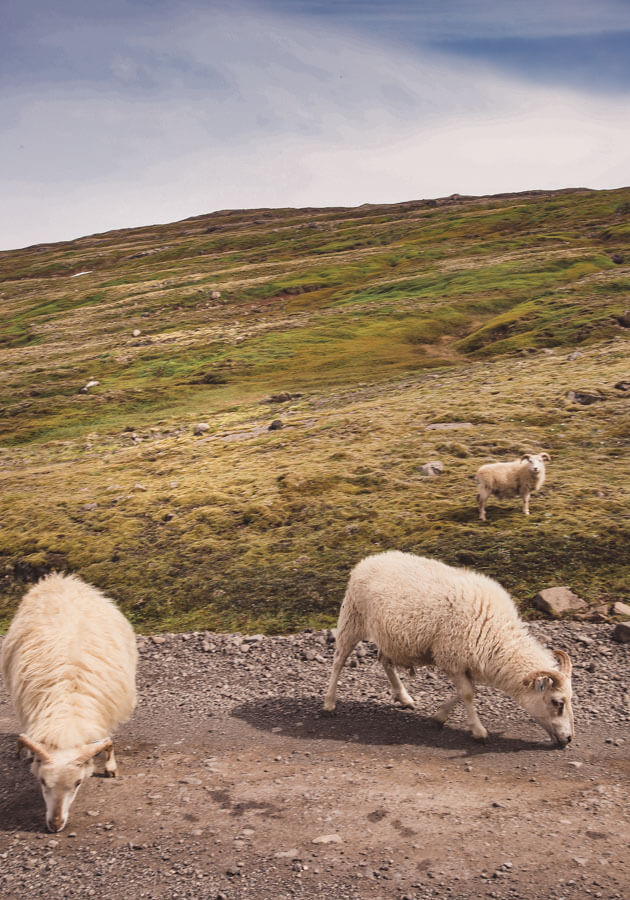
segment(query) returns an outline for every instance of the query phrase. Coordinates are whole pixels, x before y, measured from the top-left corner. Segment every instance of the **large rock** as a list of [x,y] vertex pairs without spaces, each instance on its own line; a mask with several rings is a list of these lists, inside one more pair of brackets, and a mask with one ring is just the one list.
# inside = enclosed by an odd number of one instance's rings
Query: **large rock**
[[566,395],[569,402],[573,402],[582,405],[590,405],[594,403],[602,401],[606,399],[605,395],[600,391],[574,390],[569,390]]
[[442,462],[437,460],[428,462],[421,467],[421,473],[426,476],[431,477],[436,477],[442,474],[444,467]]
[[630,618],[630,605],[619,601],[618,601],[613,604],[612,611],[613,614],[616,615]]
[[630,643],[630,622],[621,622],[616,625],[612,633],[612,638],[621,643]]
[[534,606],[539,609],[554,616],[560,616],[567,613],[578,612],[588,609],[585,601],[577,596],[567,586],[560,586],[543,590],[538,593],[533,600]]
[[280,403],[289,401],[295,399],[301,398],[303,396],[301,393],[282,392],[270,395],[265,401],[267,403]]

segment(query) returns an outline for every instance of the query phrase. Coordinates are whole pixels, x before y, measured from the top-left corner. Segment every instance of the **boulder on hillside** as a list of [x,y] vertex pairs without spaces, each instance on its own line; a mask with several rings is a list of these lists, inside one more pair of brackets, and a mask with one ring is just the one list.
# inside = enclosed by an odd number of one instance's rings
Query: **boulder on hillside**
[[616,625],[612,633],[612,638],[621,643],[630,643],[630,622],[621,622]]
[[581,405],[588,405],[605,400],[606,398],[602,391],[569,390],[566,395],[568,401],[577,403]]
[[534,606],[540,610],[554,616],[560,616],[567,613],[580,612],[587,609],[587,605],[585,601],[572,592],[567,586],[559,586],[540,591],[535,597],[533,601]]
[[421,467],[421,473],[426,476],[431,477],[436,477],[442,474],[444,467],[442,462],[437,460],[428,462]]
[[613,605],[612,610],[613,615],[616,615],[630,618],[630,605],[626,603],[620,601],[616,601]]
[[282,393],[273,394],[266,398],[265,403],[279,403],[286,402],[291,400],[300,398],[303,396],[301,393],[281,392]]

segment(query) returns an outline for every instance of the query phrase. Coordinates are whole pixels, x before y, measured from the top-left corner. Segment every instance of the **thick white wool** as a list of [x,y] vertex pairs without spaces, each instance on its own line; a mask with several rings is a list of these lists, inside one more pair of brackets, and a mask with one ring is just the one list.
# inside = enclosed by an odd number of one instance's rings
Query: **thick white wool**
[[135,678],[137,659],[135,636],[129,623],[113,602],[96,589],[74,576],[51,574],[38,582],[24,597],[11,623],[2,647],[2,667],[3,675],[23,732],[52,750],[71,748],[104,738],[129,717],[136,704]]
[[402,668],[432,663],[448,674],[469,673],[474,682],[491,684],[514,696],[522,692],[524,679],[540,670],[554,670],[558,666],[552,654],[540,645],[529,633],[508,593],[495,580],[469,570],[451,567],[438,561],[397,551],[388,551],[363,559],[352,571],[339,619],[339,632],[348,630],[358,638],[375,642],[383,655]]

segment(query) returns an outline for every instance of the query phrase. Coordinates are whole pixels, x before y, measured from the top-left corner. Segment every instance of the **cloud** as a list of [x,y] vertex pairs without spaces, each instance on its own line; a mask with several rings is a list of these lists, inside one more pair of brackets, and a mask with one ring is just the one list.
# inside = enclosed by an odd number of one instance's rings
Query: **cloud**
[[[128,27],[124,41],[112,41],[110,33],[90,34],[96,75],[16,88],[0,100],[0,115],[5,125],[0,141],[0,167],[8,174],[0,248],[61,239],[113,228],[167,221],[229,207],[317,205],[349,205],[445,195],[570,186],[615,187],[627,181],[626,149],[630,135],[630,100],[624,95],[603,99],[585,92],[532,84],[518,77],[506,77],[488,66],[447,57],[431,50],[404,51],[346,30],[241,9],[183,16],[170,22],[168,30]],[[48,44],[67,57],[76,41],[87,45],[82,26],[75,32],[49,33]]]
[[483,38],[487,39],[512,37],[537,38],[607,34],[630,30],[630,9],[626,0],[548,0],[450,0],[336,0],[258,0],[258,7],[277,10],[286,15],[301,16],[317,19],[332,19],[382,33],[405,35],[409,33],[428,42]]

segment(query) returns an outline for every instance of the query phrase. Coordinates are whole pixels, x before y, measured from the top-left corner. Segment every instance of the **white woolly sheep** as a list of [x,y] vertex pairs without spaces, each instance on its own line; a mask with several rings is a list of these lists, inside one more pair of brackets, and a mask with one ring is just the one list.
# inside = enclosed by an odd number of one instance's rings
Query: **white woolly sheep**
[[439,707],[432,718],[443,725],[459,700],[463,701],[472,735],[480,740],[488,737],[474,707],[474,683],[480,683],[499,688],[515,700],[563,747],[573,739],[571,661],[563,651],[554,650],[553,655],[530,636],[508,593],[494,580],[466,569],[454,568],[434,560],[396,551],[388,551],[365,558],[353,569],[339,615],[337,639],[332,672],[324,704],[325,711],[334,711],[338,678],[347,657],[360,639],[376,642],[380,659],[396,699],[405,707],[414,708],[414,701],[401,682],[395,667],[407,668],[412,672],[418,665],[434,665],[450,676],[456,688],[456,695]]
[[135,636],[130,624],[112,601],[77,577],[54,573],[42,579],[25,594],[12,621],[2,647],[2,672],[23,732],[19,737],[17,749],[27,748],[33,756],[31,770],[40,782],[46,806],[46,824],[50,831],[60,831],[65,827],[70,807],[83,780],[93,773],[95,755],[105,751],[105,775],[114,777],[118,772],[111,735],[116,727],[130,716],[136,704],[135,678],[137,661]]
[[479,519],[486,520],[485,506],[490,495],[494,495],[502,499],[520,496],[523,502],[523,513],[529,516],[529,499],[531,494],[541,489],[545,479],[545,461],[550,462],[549,453],[536,454],[525,454],[520,459],[504,463],[490,463],[481,466],[476,474],[477,492],[477,500],[479,511]]

